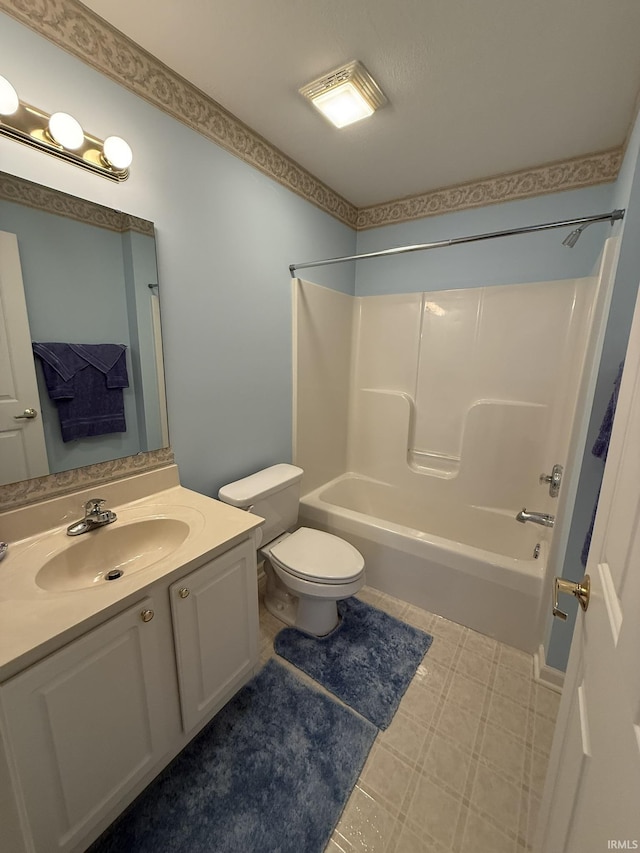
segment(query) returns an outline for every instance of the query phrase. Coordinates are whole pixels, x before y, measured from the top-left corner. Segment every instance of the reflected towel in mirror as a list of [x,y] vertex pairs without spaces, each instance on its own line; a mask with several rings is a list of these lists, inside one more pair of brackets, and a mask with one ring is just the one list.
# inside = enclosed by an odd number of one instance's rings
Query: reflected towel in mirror
[[60,342],[32,342],[33,352],[41,361],[45,382],[49,396],[57,405],[63,441],[67,442],[79,438],[126,431],[123,391],[129,385],[126,361],[126,346],[122,344],[75,344]]

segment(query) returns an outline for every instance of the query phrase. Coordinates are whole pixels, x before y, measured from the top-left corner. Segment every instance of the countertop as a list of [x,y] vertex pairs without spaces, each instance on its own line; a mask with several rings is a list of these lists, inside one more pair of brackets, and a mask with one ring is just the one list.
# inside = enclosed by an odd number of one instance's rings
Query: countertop
[[[75,518],[69,518],[69,496],[60,499],[65,522],[12,542],[5,529],[1,535],[9,541],[9,552],[0,563],[0,682],[6,679],[143,597],[145,589],[161,580],[167,581],[203,564],[248,537],[263,522],[259,517],[176,485],[129,502],[113,503],[113,498],[127,493],[100,486],[101,497],[112,497],[108,505],[119,517],[113,524],[75,537],[67,536],[66,527],[81,515],[76,508],[87,493],[82,492],[73,503]],[[124,575],[116,581],[99,583],[86,588],[58,592],[40,588],[35,577],[47,558],[78,541],[93,537],[97,547],[109,528],[134,522],[147,517],[178,517],[188,522],[191,533],[173,552],[134,572]],[[60,508],[56,513],[55,500],[49,502],[48,518],[60,518]],[[29,530],[21,521],[16,528]]]

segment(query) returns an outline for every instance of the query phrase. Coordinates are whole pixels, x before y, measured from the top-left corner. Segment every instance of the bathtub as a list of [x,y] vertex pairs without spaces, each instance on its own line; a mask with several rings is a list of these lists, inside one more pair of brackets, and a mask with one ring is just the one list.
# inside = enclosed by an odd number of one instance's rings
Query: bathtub
[[548,546],[546,530],[533,524],[523,525],[515,521],[514,514],[480,507],[448,506],[440,501],[426,507],[424,500],[389,485],[353,474],[345,474],[305,495],[300,502],[300,523],[339,535],[359,549],[365,558],[367,584],[384,592],[530,653],[538,649],[538,622]]

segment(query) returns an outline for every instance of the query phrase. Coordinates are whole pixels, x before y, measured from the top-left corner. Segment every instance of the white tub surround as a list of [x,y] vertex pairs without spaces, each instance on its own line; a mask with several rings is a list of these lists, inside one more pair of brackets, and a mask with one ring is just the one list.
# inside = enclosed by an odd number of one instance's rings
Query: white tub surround
[[292,283],[294,328],[293,343],[293,457],[305,460],[302,488],[303,493],[339,475],[347,469],[348,415],[350,399],[350,367],[352,359],[352,333],[354,301],[352,297],[324,287],[307,284],[296,279]]
[[[555,515],[567,502],[553,497],[539,478],[556,464],[570,466],[578,400],[584,401],[585,365],[602,316],[595,308],[603,303],[602,274],[580,279],[442,291],[348,298],[300,280],[294,281],[295,412],[295,462],[311,474],[303,480],[302,521],[348,538],[365,556],[369,584],[532,653],[541,643],[542,599],[551,580],[546,576],[551,529],[514,520],[521,509]],[[327,441],[327,435],[346,435],[346,445]],[[535,544],[542,543],[538,560],[532,558]],[[343,402],[348,382],[348,406]]]

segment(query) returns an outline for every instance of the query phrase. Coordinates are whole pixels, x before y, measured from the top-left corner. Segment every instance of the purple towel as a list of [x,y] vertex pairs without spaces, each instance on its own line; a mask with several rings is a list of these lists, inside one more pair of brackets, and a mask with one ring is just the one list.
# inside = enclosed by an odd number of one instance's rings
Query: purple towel
[[614,383],[614,387],[600,429],[598,436],[592,448],[592,454],[606,462],[613,425],[623,370],[624,365],[624,361],[620,364],[617,376]]
[[[624,364],[624,360],[620,365],[611,396],[597,437],[592,448],[592,454],[606,462],[613,426]],[[581,564],[586,567],[599,499],[600,489],[593,509],[590,525],[585,537],[581,554]]]
[[129,387],[126,363],[126,346],[122,344],[71,344],[59,342],[33,342],[33,352],[41,359],[45,381],[50,398],[56,401],[60,422],[63,441],[68,442],[79,438],[126,431],[126,424],[124,412],[123,388]]

